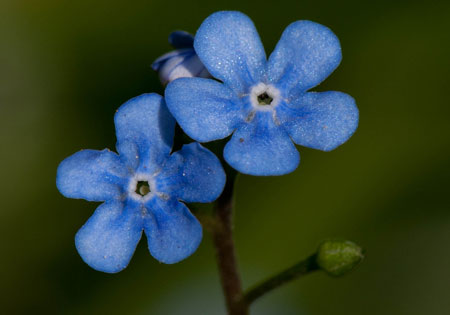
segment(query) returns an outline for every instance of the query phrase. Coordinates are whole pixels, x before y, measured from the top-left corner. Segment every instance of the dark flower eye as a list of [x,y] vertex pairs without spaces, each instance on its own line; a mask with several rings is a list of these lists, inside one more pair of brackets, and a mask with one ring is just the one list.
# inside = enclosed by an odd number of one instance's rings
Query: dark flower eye
[[150,184],[146,181],[138,181],[136,185],[136,189],[135,192],[140,195],[142,196],[146,196],[151,191],[149,185]]

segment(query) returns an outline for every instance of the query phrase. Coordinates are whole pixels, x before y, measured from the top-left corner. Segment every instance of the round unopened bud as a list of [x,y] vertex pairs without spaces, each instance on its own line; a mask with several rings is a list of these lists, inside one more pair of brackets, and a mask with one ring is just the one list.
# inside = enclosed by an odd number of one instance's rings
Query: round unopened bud
[[351,270],[364,258],[361,247],[354,243],[349,241],[330,240],[322,243],[319,247],[317,255],[317,263],[321,269],[330,275],[335,276],[341,276]]

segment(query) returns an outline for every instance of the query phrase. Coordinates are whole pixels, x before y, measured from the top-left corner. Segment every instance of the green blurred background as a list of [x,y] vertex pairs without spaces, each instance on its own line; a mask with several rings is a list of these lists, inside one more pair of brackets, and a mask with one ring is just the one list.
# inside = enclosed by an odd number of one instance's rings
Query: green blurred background
[[153,60],[170,49],[166,38],[174,28],[195,32],[202,20],[214,11],[228,9],[242,10],[254,20],[268,53],[272,51],[282,31],[289,23],[299,19],[309,19],[329,26],[340,38],[343,49],[343,60],[340,66],[317,90],[342,90],[354,96],[360,110],[360,125],[355,135],[344,145],[329,153],[301,148],[302,162],[295,172],[287,176],[266,178],[241,176],[237,183],[235,233],[239,259],[246,287],[312,253],[321,240],[332,237],[349,238],[367,249],[367,258],[359,268],[346,277],[334,279],[318,273],[290,284],[262,298],[252,308],[254,314],[367,315],[376,314],[450,314],[450,125],[449,83],[450,67],[450,5],[449,1],[345,1],[279,0],[270,2],[222,1],[112,1],[0,0],[0,139],[1,143],[0,218],[0,314],[225,314],[210,236],[206,235],[198,251],[189,259],[174,265],[161,265],[149,255],[145,242],[141,242],[128,268],[115,275],[96,272],[83,263],[74,248],[74,234],[95,210],[96,204],[63,198],[55,187],[56,167],[60,161],[81,148],[115,148],[113,117],[116,109],[129,98],[150,91],[163,92],[156,74],[149,68]]

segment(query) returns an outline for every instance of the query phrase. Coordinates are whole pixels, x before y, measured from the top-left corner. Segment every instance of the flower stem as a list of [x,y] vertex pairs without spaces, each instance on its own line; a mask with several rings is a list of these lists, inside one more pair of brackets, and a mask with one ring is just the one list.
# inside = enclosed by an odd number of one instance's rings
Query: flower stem
[[232,222],[233,208],[233,190],[236,173],[232,173],[227,173],[228,177],[226,185],[222,194],[215,203],[215,223],[212,232],[213,240],[216,251],[217,262],[221,280],[222,287],[225,297],[226,304],[229,315],[244,315],[248,314],[248,306],[242,303],[243,292],[236,258],[234,242],[232,236],[232,230],[233,226]]
[[250,289],[243,295],[242,299],[241,304],[249,306],[253,302],[265,294],[282,285],[290,281],[295,279],[306,275],[312,272],[320,269],[316,261],[317,254],[314,254],[306,259],[279,273],[264,281]]

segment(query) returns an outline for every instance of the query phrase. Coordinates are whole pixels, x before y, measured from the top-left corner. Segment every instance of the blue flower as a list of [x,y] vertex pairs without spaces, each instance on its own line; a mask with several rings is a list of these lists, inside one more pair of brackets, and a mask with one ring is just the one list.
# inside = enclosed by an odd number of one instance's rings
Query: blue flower
[[265,51],[252,21],[245,15],[239,12],[217,12],[208,17],[201,25],[195,37],[194,46],[197,54],[212,76],[221,81],[198,78],[182,78],[174,81],[167,86],[165,94],[168,107],[184,131],[193,139],[204,142],[225,138],[233,134],[224,149],[224,158],[234,168],[243,173],[254,175],[281,175],[294,171],[301,160],[295,144],[325,151],[332,150],[347,140],[358,127],[358,111],[353,98],[346,94],[334,91],[317,93],[307,91],[319,84],[335,70],[341,59],[341,48],[337,38],[328,27],[309,21],[298,21],[291,24],[284,31],[274,51],[267,61]]
[[127,266],[144,231],[147,237],[150,254],[161,262],[170,264],[185,259],[197,249],[202,238],[202,227],[183,202],[213,202],[221,193],[225,183],[225,174],[219,161],[215,155],[197,143],[185,144],[179,152],[171,153],[174,134],[175,121],[168,111],[163,98],[156,94],[144,94],[130,100],[119,108],[115,116],[118,154],[108,150],[82,150],[65,159],[58,167],[57,176],[57,186],[63,196],[91,201],[105,201],[96,210],[94,214],[78,232],[75,239],[77,249],[84,261],[93,268],[100,271],[112,273],[120,271]]
[[182,31],[175,31],[169,35],[169,42],[176,50],[170,52],[158,58],[152,65],[153,70],[157,71],[161,82],[164,85],[178,78],[185,77],[196,77],[209,78],[210,74],[209,73],[199,59],[193,47],[194,37],[189,33]]

